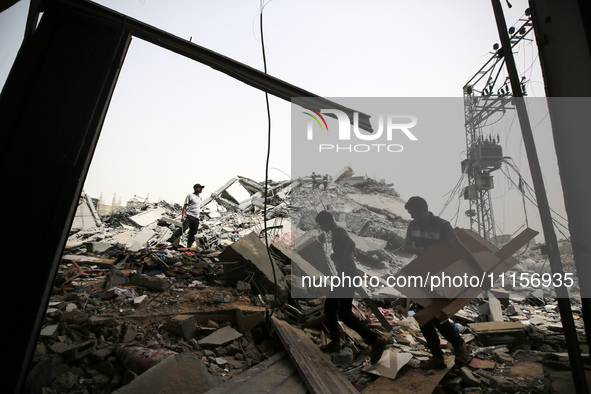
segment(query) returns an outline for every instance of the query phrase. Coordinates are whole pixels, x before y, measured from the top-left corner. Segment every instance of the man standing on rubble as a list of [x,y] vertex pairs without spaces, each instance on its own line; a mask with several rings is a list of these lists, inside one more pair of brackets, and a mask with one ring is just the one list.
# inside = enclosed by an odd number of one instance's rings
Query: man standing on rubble
[[314,172],[313,171],[311,176],[312,180],[312,188],[313,190],[317,188],[318,188],[318,184],[317,179],[318,175]]
[[329,179],[329,175],[327,174],[325,174],[322,179],[324,188],[325,192],[326,191]]
[[190,194],[186,197],[181,216],[182,226],[182,230],[181,235],[184,234],[188,227],[189,230],[187,245],[189,249],[192,245],[199,227],[199,216],[201,209],[202,198],[199,196],[204,186],[198,183],[194,185],[194,192]]
[[[409,224],[404,244],[404,252],[420,255],[430,247],[440,242],[448,242],[457,254],[468,263],[478,266],[475,259],[459,238],[449,222],[432,214],[428,209],[427,203],[422,197],[412,196],[406,204],[405,208],[413,219]],[[459,368],[467,364],[469,360],[468,351],[465,342],[453,325],[447,318],[443,323],[435,318],[420,327],[432,356],[427,361],[421,361],[420,365],[421,369],[446,369],[437,329],[446,340],[454,346],[455,360],[455,366]]]
[[[381,357],[386,347],[386,341],[371,330],[362,322],[352,314],[352,305],[355,289],[342,287],[335,293],[342,298],[325,298],[324,311],[327,318],[331,340],[329,344],[321,347],[322,351],[328,353],[339,352],[342,346],[340,338],[339,319],[349,327],[357,332],[371,347],[371,362],[376,363]],[[354,262],[355,244],[344,228],[337,226],[331,213],[327,211],[322,211],[315,216],[315,220],[323,231],[331,232],[333,253],[331,258],[339,275],[343,274],[353,278],[360,275]]]

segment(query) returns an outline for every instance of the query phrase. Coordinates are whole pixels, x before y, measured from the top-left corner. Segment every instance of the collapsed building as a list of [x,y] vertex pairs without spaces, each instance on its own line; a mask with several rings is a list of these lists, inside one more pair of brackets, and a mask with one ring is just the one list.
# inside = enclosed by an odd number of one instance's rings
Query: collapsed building
[[[81,188],[80,180],[84,179],[118,75],[117,65],[123,61],[132,35],[200,61],[254,86],[283,98],[308,96],[309,92],[302,91],[228,59],[126,17],[91,5],[87,2],[59,1],[44,2],[32,2],[23,45],[0,98],[0,116],[4,130],[9,130],[2,142],[4,157],[1,173],[8,190],[20,190],[19,194],[3,193],[3,218],[13,231],[4,239],[16,250],[29,250],[31,241],[22,236],[30,229],[30,223],[37,223],[37,251],[19,257],[20,264],[6,264],[7,291],[12,297],[2,305],[7,316],[18,316],[18,330],[6,327],[3,335],[7,340],[7,353],[14,357],[5,370],[6,390],[20,390],[33,350],[40,354],[49,353],[43,344],[34,345],[42,321],[46,321],[45,309]],[[589,27],[587,4],[570,1],[557,5],[550,2],[531,2],[537,36],[544,37],[539,48],[548,97],[589,97],[589,41],[585,34]],[[559,133],[555,134],[561,174],[570,174],[572,179],[563,178],[563,183],[572,235],[579,240],[572,245],[581,277],[587,277],[588,248],[586,243],[590,213],[586,199],[590,187],[573,175],[588,166],[590,158],[586,151],[589,134],[579,132],[586,122],[588,103],[579,104],[552,102],[550,116]],[[94,345],[86,344],[67,353],[68,359],[80,360],[85,369],[72,369],[58,375],[66,388],[94,375],[97,382],[110,380],[95,369],[87,370],[90,358],[76,356],[91,351]],[[70,369],[56,357],[35,370],[36,375],[52,381],[53,373]],[[79,335],[71,331],[68,335],[49,329],[49,338],[75,341],[98,334],[90,330]],[[14,209],[19,206],[34,206],[38,190],[43,190],[45,199],[54,203],[42,211]],[[108,318],[98,338],[110,339],[109,334],[117,334],[118,321]],[[263,366],[276,370],[281,363],[290,376],[298,376],[284,362],[287,357],[273,357]],[[76,309],[70,301],[58,300],[52,319],[58,319],[65,309]],[[127,313],[118,300],[106,309],[109,313]],[[505,375],[514,381],[521,380],[502,369],[495,371],[493,379],[497,381]],[[560,370],[559,355],[545,362]],[[114,358],[107,348],[105,367],[107,371]],[[92,272],[74,267],[80,277],[86,279]],[[501,350],[497,360],[508,361],[503,348],[486,351]],[[84,328],[85,319],[71,322]],[[2,3],[2,11],[16,1]],[[22,275],[23,267],[32,267],[26,275]],[[79,306],[89,305],[81,296]],[[175,357],[177,368],[182,362],[181,357]],[[526,355],[531,360],[537,360],[539,355]],[[102,360],[99,352],[94,360]],[[44,19],[38,23],[41,11]],[[527,364],[530,373],[535,369]],[[512,387],[502,386],[501,391]],[[244,341],[239,346],[249,346]]]
[[[314,226],[314,217],[319,210],[330,210],[339,224],[348,230],[355,242],[359,269],[384,277],[406,267],[413,258],[400,251],[409,219],[404,203],[390,183],[364,177],[352,187],[349,183],[354,171],[347,168],[346,177],[335,175],[326,190],[313,189],[311,178],[269,183],[265,197],[263,183],[235,176],[205,200],[197,248],[183,248],[183,238],[175,245],[168,241],[180,223],[180,206],[161,202],[110,213],[84,228],[73,226],[54,286],[26,385],[27,392],[62,393],[132,393],[149,390],[223,393],[237,389],[288,392],[324,392],[323,385],[331,384],[341,392],[354,392],[363,388],[369,392],[380,392],[404,385],[428,392],[440,387],[447,391],[557,392],[568,376],[564,337],[551,291],[532,288],[515,291],[509,286],[494,288],[474,299],[452,318],[467,343],[474,360],[458,371],[442,370],[426,377],[417,364],[430,356],[406,297],[392,289],[373,293],[371,299],[356,299],[353,312],[390,342],[383,362],[373,366],[368,363],[368,348],[358,334],[342,324],[345,345],[339,353],[322,354],[318,347],[327,342],[322,298],[292,298],[294,263],[324,259],[330,272],[327,240]],[[527,248],[512,271],[532,273],[550,272],[538,247]],[[226,190],[237,181],[252,194],[240,203]],[[271,215],[267,225],[267,253],[262,205],[266,196]],[[82,196],[77,216],[87,215],[89,197]],[[568,243],[562,247],[570,272],[574,269]],[[579,324],[577,331],[583,343],[585,330]],[[574,311],[580,315],[580,304],[574,303]],[[211,202],[219,203],[214,211]]]

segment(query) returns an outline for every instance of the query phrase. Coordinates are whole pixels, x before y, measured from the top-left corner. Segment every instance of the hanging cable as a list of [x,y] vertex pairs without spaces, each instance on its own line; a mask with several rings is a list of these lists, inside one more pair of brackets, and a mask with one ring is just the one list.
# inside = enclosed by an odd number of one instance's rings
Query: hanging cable
[[441,216],[449,204],[454,198],[457,194],[459,190],[460,190],[464,179],[463,174],[462,174],[458,180],[456,184],[448,193],[444,194],[444,196],[449,195],[449,197],[439,213],[439,216]]
[[[568,231],[568,228],[558,221],[553,217],[551,217],[553,224],[556,229],[566,240],[570,238],[564,234],[558,226],[562,227]],[[503,162],[508,165],[508,167],[513,169],[522,180],[522,178],[517,168],[511,164],[506,160]],[[535,197],[531,197],[524,194],[522,195],[535,206],[538,207],[536,200],[535,202]],[[501,172],[507,177],[516,188],[520,188],[508,175],[502,167]],[[551,208],[550,209],[552,212],[567,222],[569,221],[565,219]],[[528,182],[523,181],[524,185],[529,188]]]
[[[271,308],[269,318],[273,315],[274,309],[279,305],[278,294],[278,285],[274,261],[269,249],[267,224],[268,202],[269,165],[271,148],[271,120],[269,99],[269,95],[267,91],[265,91],[266,106],[268,126],[267,141],[267,151],[265,167],[264,203],[263,217],[264,225],[264,235],[266,248],[273,274],[275,288],[274,295],[274,303]],[[263,20],[263,8],[273,0],[269,0],[264,6],[261,0],[260,17],[260,33],[264,72],[267,75],[267,65],[264,41]]]

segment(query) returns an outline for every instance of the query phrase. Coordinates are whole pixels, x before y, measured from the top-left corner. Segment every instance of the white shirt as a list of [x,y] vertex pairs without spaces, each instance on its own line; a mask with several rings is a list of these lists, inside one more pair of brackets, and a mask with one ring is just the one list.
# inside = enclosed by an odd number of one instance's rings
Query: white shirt
[[187,205],[186,214],[198,219],[199,219],[199,215],[201,207],[202,199],[198,196],[192,193],[188,195],[187,196],[185,200],[185,205]]

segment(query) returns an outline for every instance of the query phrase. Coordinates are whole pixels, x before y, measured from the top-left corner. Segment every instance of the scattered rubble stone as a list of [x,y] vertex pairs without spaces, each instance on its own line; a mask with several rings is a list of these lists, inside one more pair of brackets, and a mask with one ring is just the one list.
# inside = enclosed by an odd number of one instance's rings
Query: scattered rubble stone
[[[319,209],[331,209],[338,223],[347,228],[356,242],[358,266],[381,278],[393,274],[412,260],[400,252],[409,218],[397,192],[387,183],[355,174],[349,166],[336,174],[326,190],[312,189],[311,178],[269,183],[269,192],[264,197],[264,183],[236,176],[204,200],[203,215],[196,248],[183,248],[184,237],[176,237],[182,207],[161,202],[157,204],[139,203],[94,218],[93,225],[72,227],[31,366],[26,388],[31,392],[64,393],[152,392],[161,384],[177,384],[175,379],[184,368],[199,372],[192,387],[214,387],[274,355],[282,346],[264,324],[270,312],[301,328],[317,344],[325,343],[327,334],[322,324],[323,306],[322,298],[292,299],[290,292],[291,278],[300,274],[292,261],[322,260],[320,267],[330,275],[332,263],[326,250],[330,240],[316,229],[314,218]],[[570,365],[556,354],[567,351],[555,300],[550,292],[539,289],[511,288],[511,280],[505,280],[505,288],[496,288],[469,303],[452,318],[474,357],[469,366],[448,373],[441,386],[452,392],[536,392],[552,387],[552,379],[562,379],[557,374]],[[392,340],[388,347],[414,356],[405,368],[417,368],[419,360],[430,356],[419,328],[407,307],[407,300],[376,290],[370,293],[393,329],[386,333],[362,300],[357,300],[355,313]],[[360,370],[366,362],[367,345],[352,333],[346,332],[342,351],[332,355],[332,361],[359,389],[370,385],[377,377]],[[546,269],[539,248],[531,247],[520,258],[514,270],[530,274]],[[473,328],[474,323],[517,323],[524,325],[519,335],[493,330],[484,334]],[[270,205],[267,223],[272,264],[265,245],[262,209],[265,197]],[[227,189],[233,184],[242,185],[251,196],[244,201],[237,201]],[[585,340],[583,321],[575,321],[580,339]],[[581,315],[580,301],[572,300],[574,314]],[[573,271],[572,257],[566,257],[564,270]],[[542,364],[555,370],[544,377]],[[175,392],[193,392],[179,387]],[[214,201],[224,208],[213,209]]]

